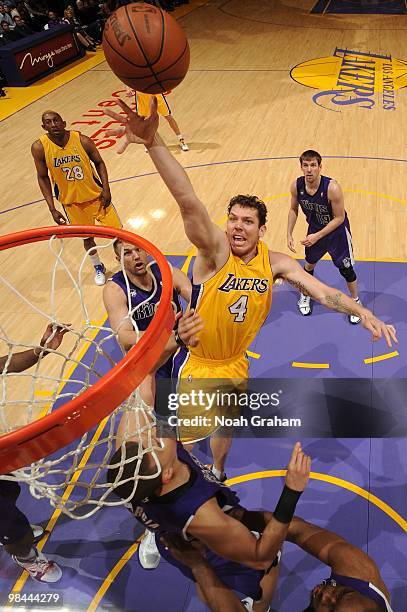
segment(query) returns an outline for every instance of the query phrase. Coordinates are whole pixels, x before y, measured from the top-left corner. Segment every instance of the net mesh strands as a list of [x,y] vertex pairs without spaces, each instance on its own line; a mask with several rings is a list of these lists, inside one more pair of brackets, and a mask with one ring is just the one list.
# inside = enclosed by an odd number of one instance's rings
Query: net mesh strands
[[[37,498],[48,498],[51,504],[72,518],[87,518],[104,506],[120,505],[127,502],[113,495],[113,489],[120,483],[125,465],[131,461],[134,466],[133,488],[129,500],[137,487],[139,469],[143,455],[150,451],[155,460],[157,472],[140,478],[155,478],[160,469],[151,433],[155,424],[155,418],[151,408],[142,401],[138,389],[130,383],[136,370],[146,368],[138,383],[151,370],[143,354],[131,362],[133,349],[125,357],[117,339],[117,334],[109,326],[104,309],[101,291],[90,279],[92,268],[89,258],[82,245],[82,237],[92,235],[93,230],[75,237],[65,234],[67,228],[59,228],[58,236],[52,235],[44,242],[9,248],[1,253],[7,259],[0,262],[2,292],[9,311],[0,322],[0,354],[7,356],[0,378],[0,466],[2,462],[2,455],[14,439],[16,433],[25,435],[24,443],[16,446],[16,456],[24,455],[27,443],[31,444],[39,457],[25,465],[19,465],[10,473],[0,475],[0,479],[16,479],[29,485],[32,495]],[[41,283],[49,285],[49,292],[36,290],[35,278],[22,283],[13,278],[13,267],[7,264],[27,249],[41,251]],[[113,242],[116,237],[137,245],[141,239],[124,231],[104,228],[104,243],[97,246],[104,259],[113,259]],[[79,399],[80,409],[68,412],[64,420],[37,440],[37,449],[30,439],[30,431],[52,417],[74,405]],[[58,328],[69,329],[57,350],[38,347],[42,332],[30,332],[30,321],[35,321],[35,328],[43,330],[51,322],[53,331],[47,343],[51,341]],[[38,362],[29,369],[18,373],[9,372],[9,367],[13,354],[31,348],[35,349],[39,357]],[[74,425],[81,435],[72,437],[67,445],[59,450],[52,448],[53,439],[64,428],[69,429]],[[171,314],[165,323],[156,357],[159,357],[172,326]],[[139,455],[126,459],[124,443],[128,440],[138,443]],[[130,308],[119,326],[131,320],[134,330],[138,333],[135,310]],[[118,468],[116,479],[112,485],[105,480],[108,467]],[[170,271],[170,286],[164,296],[165,275],[163,281],[162,303],[166,298],[171,311],[171,275]],[[127,302],[131,305],[129,281],[124,271],[123,254],[119,266],[126,276]],[[95,414],[109,400],[112,410],[104,408],[99,419]],[[122,449],[115,464],[111,466],[111,459],[117,448]],[[139,341],[154,345],[154,339],[146,339],[147,331]],[[129,369],[119,372],[122,363],[127,362]],[[104,385],[97,394],[92,395],[99,383]],[[92,427],[82,426],[81,422],[92,422]],[[111,376],[112,383],[106,385],[105,380]],[[82,400],[90,395],[90,401]]]

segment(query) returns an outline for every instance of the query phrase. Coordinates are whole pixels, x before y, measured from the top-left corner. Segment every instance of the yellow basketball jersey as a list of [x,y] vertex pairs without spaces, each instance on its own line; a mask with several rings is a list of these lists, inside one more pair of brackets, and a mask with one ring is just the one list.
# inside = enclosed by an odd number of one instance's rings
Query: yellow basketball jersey
[[273,277],[269,261],[268,249],[264,242],[259,241],[257,254],[249,263],[245,263],[231,252],[225,265],[210,280],[198,285],[193,284],[191,307],[195,308],[201,316],[204,323],[204,329],[199,335],[199,343],[197,347],[190,347],[190,355],[202,359],[226,360],[241,356],[247,349],[265,320],[271,306]]
[[63,148],[52,142],[46,133],[40,137],[44,150],[46,163],[53,182],[56,187],[56,196],[62,204],[70,204],[87,202],[98,198],[102,189],[101,185],[97,183],[94,174],[94,170],[89,157],[82,145],[80,141],[80,133],[71,129],[68,144]]
[[[136,111],[139,115],[147,117],[150,115],[150,106],[152,94],[147,94],[140,92],[136,92]],[[166,116],[171,115],[171,111],[165,96],[162,94],[157,94],[156,97],[158,102],[157,111],[159,115]]]

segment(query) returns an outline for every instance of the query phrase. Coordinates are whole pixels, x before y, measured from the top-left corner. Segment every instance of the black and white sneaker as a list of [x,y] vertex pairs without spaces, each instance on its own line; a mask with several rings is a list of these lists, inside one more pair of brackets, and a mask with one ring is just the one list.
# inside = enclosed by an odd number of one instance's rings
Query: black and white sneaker
[[300,298],[297,303],[299,311],[303,316],[307,316],[311,315],[312,311],[312,307],[311,300],[310,296],[305,295],[301,293]]

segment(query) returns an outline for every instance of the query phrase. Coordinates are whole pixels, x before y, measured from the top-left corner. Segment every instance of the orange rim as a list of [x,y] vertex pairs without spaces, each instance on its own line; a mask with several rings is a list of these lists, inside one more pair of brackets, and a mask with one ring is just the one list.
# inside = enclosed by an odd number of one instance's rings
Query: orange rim
[[78,396],[49,414],[13,432],[0,436],[0,473],[4,474],[28,465],[53,453],[72,442],[96,425],[109,414],[134,391],[157,362],[173,329],[174,315],[172,305],[172,272],[164,256],[155,246],[145,239],[125,230],[102,226],[59,226],[32,229],[7,235],[0,237],[0,250],[34,242],[44,241],[53,236],[62,237],[85,237],[117,238],[135,245],[147,251],[157,261],[162,277],[162,295],[155,315],[145,334],[123,359],[91,387]]

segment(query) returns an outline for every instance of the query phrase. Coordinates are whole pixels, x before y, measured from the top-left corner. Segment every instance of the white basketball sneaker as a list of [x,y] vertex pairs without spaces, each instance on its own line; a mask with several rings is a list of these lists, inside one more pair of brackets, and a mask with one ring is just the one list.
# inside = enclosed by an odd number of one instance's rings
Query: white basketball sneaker
[[[355,314],[348,315],[348,317],[349,322],[353,325],[356,325],[360,323],[361,321],[361,317]],[[359,298],[358,298],[354,301],[358,304],[361,305],[361,302]]]
[[106,275],[105,277],[106,270],[105,266],[103,264],[95,266],[95,273],[94,280],[95,284],[99,286],[103,286],[106,282]]
[[140,543],[138,550],[138,555],[140,564],[144,569],[151,570],[157,568],[160,562],[161,557],[156,544],[154,531],[146,530],[145,534],[143,538]]
[[62,571],[58,565],[52,561],[48,560],[43,553],[34,548],[35,555],[32,559],[22,560],[13,555],[12,558],[15,563],[27,571],[34,580],[42,582],[51,583],[57,582],[62,577]]
[[182,151],[186,152],[189,151],[189,147],[188,146],[184,140],[185,139],[179,139],[179,145]]
[[311,300],[310,296],[307,296],[301,293],[300,298],[297,303],[300,312],[303,316],[307,316],[311,315],[312,311]]

